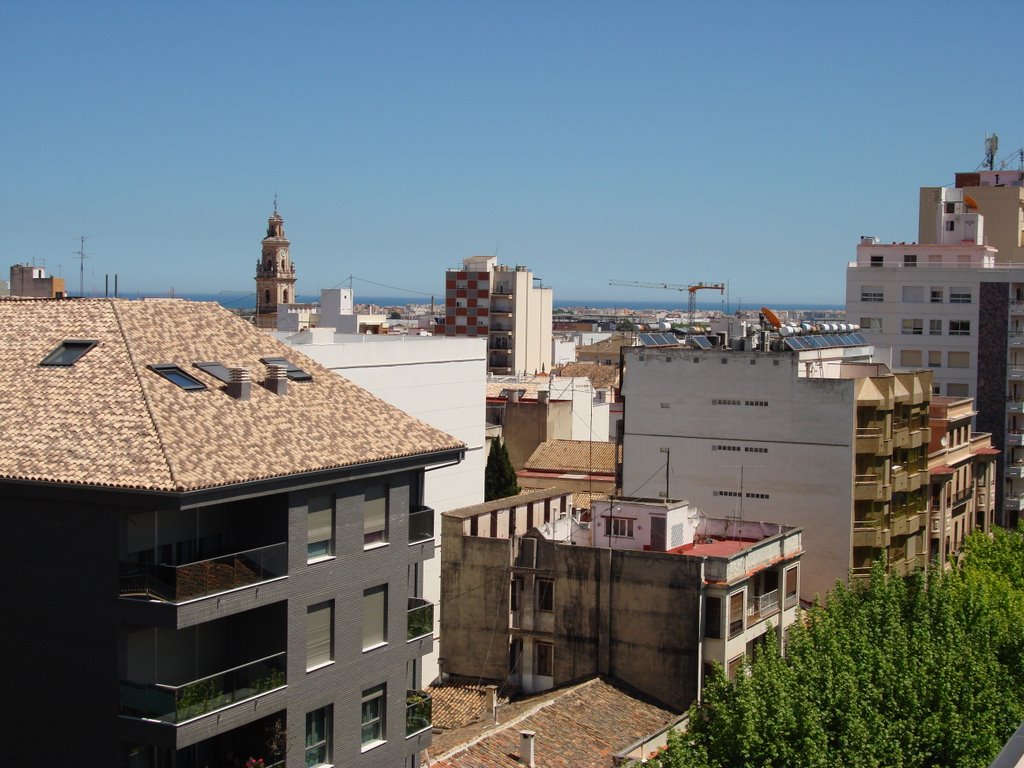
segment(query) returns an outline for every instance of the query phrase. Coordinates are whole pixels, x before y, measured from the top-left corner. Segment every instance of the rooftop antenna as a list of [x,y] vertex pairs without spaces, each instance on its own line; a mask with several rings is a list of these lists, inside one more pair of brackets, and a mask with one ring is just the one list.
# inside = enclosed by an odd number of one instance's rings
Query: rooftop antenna
[[84,243],[86,239],[89,239],[93,236],[80,236],[80,247],[78,251],[71,252],[76,255],[80,262],[80,289],[79,296],[84,298],[84,260],[92,256],[84,251]]
[[984,164],[990,171],[994,169],[995,159],[998,149],[998,136],[994,133],[990,135],[986,135],[985,142],[985,148],[986,156]]
[[275,190],[274,197],[274,206],[273,213],[275,216],[278,215],[278,195],[276,191]]

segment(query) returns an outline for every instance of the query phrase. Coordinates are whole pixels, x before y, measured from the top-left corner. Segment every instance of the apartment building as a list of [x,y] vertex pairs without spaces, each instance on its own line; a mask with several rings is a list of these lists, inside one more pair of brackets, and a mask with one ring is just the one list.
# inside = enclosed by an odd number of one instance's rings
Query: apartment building
[[[486,340],[481,338],[350,333],[335,333],[331,327],[317,327],[295,334],[274,334],[279,338],[330,370],[407,413],[462,441],[466,446],[462,461],[425,472],[422,503],[435,511],[434,530],[441,531],[441,512],[481,502],[484,496],[484,475],[486,456],[484,444],[486,360]],[[436,605],[440,600],[440,536],[434,539],[435,555],[423,562],[423,597]],[[423,682],[430,683],[438,677],[437,643],[421,660]],[[439,610],[434,610],[435,637],[439,628]]]
[[[974,199],[976,188],[941,189],[934,195],[922,193],[921,230],[931,236],[920,243],[882,243],[873,237],[861,237],[856,260],[847,266],[847,314],[878,349],[890,349],[893,368],[932,368],[933,394],[974,399],[977,409],[973,424],[978,431],[991,433],[994,446],[999,449],[996,522],[1014,527],[1024,506],[1024,481],[1010,469],[1024,456],[1018,436],[1024,432],[1024,263],[1010,263],[989,243],[1006,241],[1006,231],[1020,230],[1017,205],[1000,207]],[[993,194],[1009,199],[1022,194],[1020,187],[992,187]],[[1020,253],[1020,248],[1009,244],[1011,253]]]
[[552,321],[553,293],[551,287],[544,287],[527,267],[499,265],[495,256],[475,256],[464,259],[462,267],[446,271],[445,318],[442,334],[450,336],[484,337],[488,339],[488,371],[497,374],[532,374],[550,371],[552,364]]
[[[994,524],[997,449],[991,446],[991,435],[972,431],[972,419],[975,414],[972,399],[934,396],[930,405],[930,436],[928,465],[931,484],[928,532],[930,540],[929,559],[944,567],[949,567],[961,550],[965,537],[974,530],[991,531]],[[1019,475],[1022,469],[1019,464],[1015,469]]]
[[[10,659],[8,682],[18,701],[7,717],[8,759],[17,764],[37,763],[56,731],[71,761],[85,765],[174,768],[243,764],[249,757],[284,766],[414,766],[430,738],[430,699],[421,694],[420,660],[432,644],[431,605],[421,597],[423,564],[434,555],[433,512],[422,503],[425,469],[460,459],[464,444],[380,400],[211,302],[87,300],[0,301],[0,497],[6,517],[4,635]],[[47,542],[45,557],[31,541]]]
[[567,513],[568,496],[563,492],[535,492],[447,513],[443,516],[442,577],[446,610],[442,647],[446,670],[453,674],[506,681],[530,694],[596,675],[608,676],[681,711],[699,697],[703,678],[713,661],[722,664],[731,676],[765,636],[770,623],[784,636],[797,615],[802,545],[800,529],[784,525],[707,517],[684,502],[618,498],[593,502],[591,523],[580,523]]
[[65,283],[62,277],[47,276],[45,267],[23,264],[11,265],[10,272],[10,285],[9,292],[11,296],[39,298],[62,298],[66,297]]
[[872,362],[872,347],[856,332],[815,333],[808,323],[808,332],[786,325],[787,338],[773,331],[750,329],[751,335],[734,340],[732,348],[697,348],[625,349],[622,393],[624,405],[621,493],[651,498],[685,498],[708,516],[777,521],[802,528],[807,551],[801,579],[801,596],[808,600],[826,593],[838,580],[869,575],[872,562],[884,554],[894,572],[905,573],[926,563],[928,407],[931,395],[931,371],[894,373],[884,364]]

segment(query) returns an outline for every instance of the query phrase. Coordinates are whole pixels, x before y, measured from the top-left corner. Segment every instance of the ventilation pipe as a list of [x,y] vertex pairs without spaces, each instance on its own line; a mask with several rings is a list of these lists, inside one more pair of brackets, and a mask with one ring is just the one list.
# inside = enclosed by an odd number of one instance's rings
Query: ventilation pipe
[[287,394],[288,388],[287,369],[285,366],[277,364],[269,364],[267,367],[267,375],[264,384],[271,392],[279,395],[283,395]]
[[536,768],[535,757],[535,731],[523,730],[520,733],[520,763],[529,768]]
[[243,401],[249,400],[251,388],[251,376],[250,371],[246,368],[232,368],[230,371],[230,379],[227,385],[227,393],[235,399]]

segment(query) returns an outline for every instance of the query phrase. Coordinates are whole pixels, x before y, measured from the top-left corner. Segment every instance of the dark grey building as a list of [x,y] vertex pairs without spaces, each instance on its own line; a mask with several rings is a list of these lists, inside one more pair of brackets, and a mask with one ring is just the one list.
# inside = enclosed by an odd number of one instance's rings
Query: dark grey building
[[0,505],[6,521],[2,547],[4,640],[12,698],[5,725],[15,765],[53,758],[83,765],[170,768],[242,766],[251,758],[288,766],[412,766],[430,741],[430,699],[420,692],[419,658],[432,646],[432,606],[421,598],[421,563],[433,555],[433,512],[422,505],[423,474],[431,467],[461,459],[460,442],[393,408],[210,303],[100,301],[0,301]]

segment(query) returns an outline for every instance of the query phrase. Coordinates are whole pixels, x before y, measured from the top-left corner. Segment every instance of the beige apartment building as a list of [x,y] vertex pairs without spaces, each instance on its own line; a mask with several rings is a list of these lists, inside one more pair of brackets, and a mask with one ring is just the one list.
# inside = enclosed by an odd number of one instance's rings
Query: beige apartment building
[[462,267],[448,270],[446,276],[444,335],[488,338],[488,372],[496,374],[533,374],[551,371],[552,363],[552,322],[553,292],[550,287],[544,287],[527,267],[499,265],[495,256],[475,256],[464,259]]

